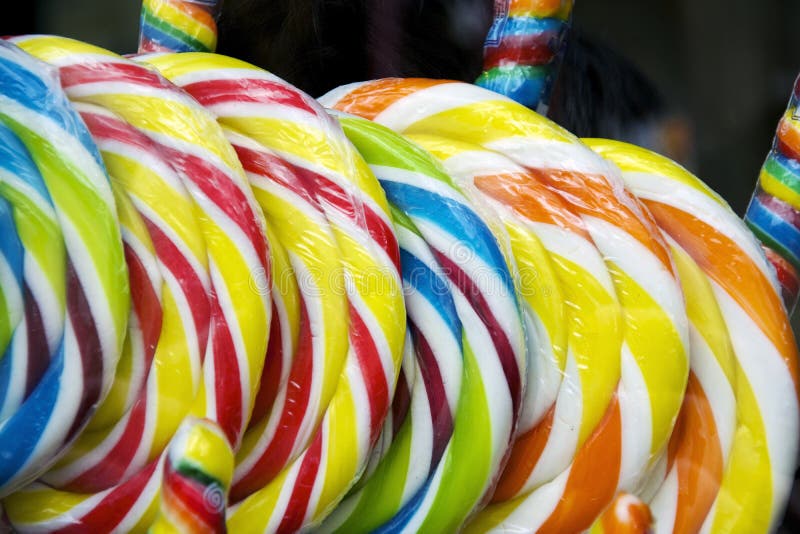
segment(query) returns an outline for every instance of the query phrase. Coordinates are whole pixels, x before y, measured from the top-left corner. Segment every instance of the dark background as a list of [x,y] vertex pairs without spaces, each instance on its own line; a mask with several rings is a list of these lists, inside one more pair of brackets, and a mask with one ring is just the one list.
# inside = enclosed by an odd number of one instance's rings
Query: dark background
[[[800,67],[800,0],[578,0],[574,13],[575,25],[592,40],[607,45],[627,58],[657,86],[670,112],[685,121],[689,148],[681,161],[723,195],[739,214],[743,212]],[[30,0],[16,4],[14,16],[0,16],[0,36],[27,33],[51,33],[78,38],[125,54],[136,50],[140,0]],[[458,22],[460,29],[470,25],[474,35],[482,35],[490,20],[490,0],[397,0],[413,13],[446,9],[447,2],[471,6],[476,16]],[[221,50],[248,50],[247,43],[259,37],[240,33],[220,42]],[[327,6],[321,12],[345,13],[361,0],[317,0],[315,4]],[[290,63],[264,64],[266,60],[259,63],[314,93],[313,89],[295,78]],[[782,532],[800,532],[800,512],[790,511]],[[296,0],[261,0],[263,5],[291,11]],[[356,81],[357,70],[346,64],[336,71],[344,81]],[[362,47],[364,29],[354,28],[349,40]],[[274,11],[271,22],[283,23],[282,12]],[[800,511],[800,492],[795,491],[793,508]],[[227,6],[245,4],[250,0],[227,0]],[[330,24],[348,24],[347,16]],[[298,62],[304,53],[298,48]],[[434,64],[441,59],[432,54]],[[293,23],[304,25],[304,19]],[[223,9],[223,28],[226,15]]]

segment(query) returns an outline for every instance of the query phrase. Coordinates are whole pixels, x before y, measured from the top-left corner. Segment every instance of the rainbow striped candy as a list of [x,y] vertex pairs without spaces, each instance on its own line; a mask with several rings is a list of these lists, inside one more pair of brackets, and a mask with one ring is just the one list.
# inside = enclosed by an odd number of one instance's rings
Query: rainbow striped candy
[[0,360],[0,459],[0,485],[5,492],[42,474],[80,430],[109,390],[123,344],[130,305],[128,280],[114,200],[105,170],[95,147],[83,123],[69,105],[51,70],[10,43],[0,43],[0,122],[24,144],[24,150],[12,139],[2,150],[10,150],[0,165],[3,197],[13,199],[15,209],[28,212],[18,227],[26,247],[30,247],[25,259],[25,284],[30,294],[26,299],[26,324],[32,329],[11,341],[12,354]]
[[[630,485],[663,452],[682,401],[688,370],[687,352],[688,332],[682,296],[674,274],[670,257],[657,228],[635,199],[625,192],[612,169],[561,128],[503,97],[465,84],[424,80],[394,80],[390,79],[351,85],[333,91],[321,100],[334,107],[370,118],[412,136],[424,134],[464,140],[502,153],[517,162],[564,199],[581,216],[594,242],[605,258],[622,306],[624,322],[623,381],[618,394],[609,399],[609,412],[577,456],[571,468],[561,473],[554,469],[552,482],[525,498],[495,509],[473,528],[481,530],[507,521],[506,525],[522,524],[531,529],[586,529],[614,496],[615,488]],[[616,463],[609,461],[610,477],[594,477],[596,454],[610,455],[617,454]],[[520,472],[513,462],[506,472]],[[611,485],[597,482],[611,478]],[[601,415],[607,406],[600,403]]]
[[[798,447],[798,350],[781,298],[779,284],[756,239],[720,197],[682,167],[654,153],[622,143],[592,140],[589,145],[621,168],[627,187],[643,200],[683,256],[693,259],[706,278],[704,290],[693,290],[693,297],[716,300],[735,355],[734,372],[720,354],[692,363],[698,380],[693,395],[706,395],[706,403],[696,402],[695,423],[704,427],[689,429],[683,439],[694,440],[696,447],[687,446],[686,456],[675,458],[674,467],[652,505],[659,531],[678,531],[700,527],[709,532],[766,532],[776,527],[791,488]],[[683,483],[700,464],[708,473],[695,487]],[[736,402],[735,428],[730,428],[729,400],[732,390]],[[709,347],[716,345],[710,334],[722,328],[698,330]],[[701,317],[710,325],[721,322],[708,312]],[[687,276],[681,276],[692,283],[701,275]],[[697,314],[690,302],[690,317]]]
[[798,274],[800,267],[800,116],[797,111],[800,100],[800,77],[797,78],[787,109],[779,123],[773,145],[760,172],[758,183],[744,218],[747,225],[766,247],[771,262],[776,269],[786,305],[790,312],[795,307],[800,289]]
[[[62,82],[74,100],[93,103],[111,110],[150,138],[175,170],[193,199],[193,209],[206,242],[211,287],[209,338],[201,354],[204,367],[190,366],[182,376],[194,378],[164,385],[164,390],[149,392],[158,395],[162,426],[137,436],[140,440],[168,441],[190,407],[195,414],[206,415],[218,423],[232,443],[237,445],[248,423],[266,352],[271,309],[269,291],[253,291],[253,278],[270,273],[264,223],[237,158],[215,121],[193,100],[148,69],[103,50],[71,40],[49,37],[24,37],[16,41],[31,52],[59,66]],[[150,454],[137,454],[125,470],[123,483],[96,494],[77,494],[33,486],[5,501],[7,514],[16,528],[56,528],[68,519],[90,528],[119,528],[123,530],[152,521],[161,474],[160,460],[147,461]],[[67,508],[51,506],[66,499],[71,503]],[[177,400],[179,409],[171,412],[169,399]],[[192,383],[201,383],[195,396]],[[148,452],[149,442],[139,449]]]
[[558,71],[558,55],[569,26],[569,22],[574,0],[494,0],[495,18],[484,44],[484,70],[475,83],[480,86],[506,96],[536,111],[546,114],[550,93]]
[[215,19],[221,0],[144,0],[142,4],[139,43],[139,53],[158,52],[212,52],[216,49],[218,32]]
[[[315,349],[311,363],[306,356],[296,359],[296,375],[288,380],[299,389],[291,392],[280,411],[251,429],[237,457],[237,467],[232,494],[235,500],[245,498],[228,519],[230,529],[297,530],[319,523],[345,494],[365,466],[372,443],[377,439],[391,400],[402,353],[405,329],[397,246],[383,190],[335,123],[312,99],[268,73],[238,60],[205,54],[179,54],[143,58],[213,111],[226,130],[252,180],[262,188],[264,202],[282,204],[273,208],[283,220],[283,244],[305,254],[303,261],[324,262],[339,258],[340,266],[333,271],[345,285],[329,290],[324,286],[303,288],[305,292],[317,291],[326,300],[343,295],[348,309],[344,314],[332,305],[320,317],[317,303],[308,307],[313,338],[332,342],[341,330],[332,324],[350,327],[347,354]],[[322,229],[329,228],[338,250],[328,253],[303,244]],[[291,201],[297,217],[285,218]],[[320,273],[336,284],[323,269]]]
[[491,485],[499,470],[514,427],[522,400],[526,363],[525,335],[511,272],[495,237],[430,155],[384,127],[359,118],[343,116],[339,118],[345,132],[378,177],[393,208],[400,240],[407,304],[418,365],[406,418],[395,432],[395,441],[368,477],[323,526],[323,530],[343,532],[457,531]]

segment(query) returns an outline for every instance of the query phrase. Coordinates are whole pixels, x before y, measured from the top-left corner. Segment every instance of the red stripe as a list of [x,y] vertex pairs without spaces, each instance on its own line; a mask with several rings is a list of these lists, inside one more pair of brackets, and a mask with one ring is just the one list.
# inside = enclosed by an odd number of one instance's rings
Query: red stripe
[[172,92],[179,92],[178,88],[164,79],[153,70],[141,66],[132,62],[117,63],[107,62],[75,64],[61,67],[59,71],[62,87],[65,89],[84,84],[103,82],[122,82],[155,88],[166,89]]
[[283,370],[283,362],[284,358],[281,326],[277,308],[273,303],[269,339],[265,362],[259,384],[259,388],[249,422],[248,429],[252,428],[264,419],[272,409],[276,397],[281,385],[280,381]]
[[164,500],[168,502],[170,507],[181,511],[182,520],[192,523],[190,525],[184,524],[180,527],[191,529],[187,531],[195,534],[203,532],[225,532],[225,508],[214,509],[204,496],[207,487],[192,479],[183,475],[171,466],[169,461],[165,461],[164,480],[162,484]]
[[369,401],[371,421],[371,443],[378,437],[389,406],[390,398],[389,387],[387,383],[379,352],[372,335],[356,308],[350,304],[350,330],[349,334],[350,346],[357,358]]
[[99,114],[91,112],[81,112],[80,114],[89,129],[92,136],[96,141],[101,142],[104,140],[119,141],[149,153],[161,160],[161,158],[154,143],[148,138],[126,122],[114,117]]
[[319,467],[322,449],[322,433],[318,432],[313,443],[304,456],[298,475],[294,483],[294,488],[282,521],[276,533],[291,533],[296,532],[302,527]]
[[517,416],[521,400],[522,386],[519,370],[514,351],[506,334],[494,316],[480,288],[474,284],[473,280],[455,263],[449,258],[437,250],[432,248],[434,254],[447,276],[464,294],[470,302],[489,332],[501,363],[510,392],[513,408],[513,413]]
[[82,517],[73,517],[74,523],[56,531],[63,534],[84,534],[88,532],[112,532],[125,517],[137,501],[157,467],[160,460],[154,460],[134,477],[125,483],[108,492],[103,499]]
[[[265,273],[269,273],[267,245],[264,232],[253,206],[240,187],[231,176],[205,159],[161,145],[167,157],[173,162],[173,166],[179,169],[199,188],[200,192],[231,220],[235,224],[240,228],[254,249],[257,256]],[[246,184],[240,184],[244,187],[250,187]]]
[[402,424],[405,420],[410,406],[410,392],[405,373],[401,370],[399,375],[394,398],[392,404],[392,435],[395,436],[398,432]]
[[[70,258],[67,264],[67,309],[75,334],[75,340],[78,346],[82,364],[83,382],[80,404],[68,433],[67,441],[72,439],[88,419],[91,410],[100,398],[105,364],[103,354],[92,311],[87,300],[79,279]],[[109,350],[116,350],[116,347],[109,347]]]
[[216,401],[216,420],[232,444],[238,443],[242,428],[244,405],[243,407],[242,387],[239,363],[235,346],[224,313],[219,304],[216,295],[212,295],[212,315],[214,322],[214,329],[212,337],[215,379],[214,385]]
[[310,385],[312,381],[313,363],[313,334],[311,328],[305,303],[301,298],[300,303],[300,325],[298,343],[287,384],[286,397],[278,426],[281,430],[276,437],[271,440],[248,474],[231,488],[231,502],[237,502],[245,498],[257,490],[265,486],[285,467],[295,443],[299,429],[305,415],[310,397]]
[[205,107],[232,102],[238,103],[278,104],[298,109],[316,115],[324,113],[310,98],[292,87],[280,82],[254,78],[220,79],[222,78],[187,84],[181,87]]
[[133,406],[130,417],[126,422],[125,427],[118,440],[101,461],[78,477],[68,482],[62,489],[73,492],[84,493],[96,493],[107,489],[122,482],[126,471],[132,463],[139,447],[145,426],[148,400],[146,386],[142,391],[142,395]]
[[38,304],[26,282],[23,289],[24,298],[27,344],[28,344],[27,359],[27,372],[25,396],[26,400],[33,391],[50,365],[51,355],[43,322]]
[[[131,300],[133,311],[138,319],[139,327],[143,344],[144,355],[143,364],[145,372],[142,382],[143,384],[147,379],[161,332],[163,315],[160,299],[160,287],[158,292],[153,286],[144,266],[137,254],[128,244],[124,242],[124,250],[129,277]],[[127,335],[132,335],[130,331]]]
[[452,435],[454,423],[438,362],[426,338],[415,325],[411,325],[411,330],[414,342],[417,359],[427,392],[430,408],[433,431],[433,450],[431,462],[431,471],[437,466]]
[[550,45],[556,42],[559,32],[544,32],[539,34],[506,36],[498,46],[484,48],[484,68],[488,69],[504,65],[518,65],[529,66],[544,65],[552,61],[555,51]]
[[281,187],[290,191],[318,210],[320,209],[316,199],[298,179],[294,171],[280,158],[266,151],[259,151],[233,144],[245,171],[268,179]]

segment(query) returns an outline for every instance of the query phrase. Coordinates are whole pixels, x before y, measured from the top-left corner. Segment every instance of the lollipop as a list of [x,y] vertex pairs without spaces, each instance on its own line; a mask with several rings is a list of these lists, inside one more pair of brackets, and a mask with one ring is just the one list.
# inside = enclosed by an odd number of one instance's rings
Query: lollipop
[[446,175],[427,153],[385,128],[355,117],[340,117],[344,130],[379,178],[393,208],[400,241],[409,316],[419,372],[414,383],[408,414],[385,457],[324,525],[323,531],[366,532],[378,529],[445,532],[457,530],[491,484],[500,467],[512,433],[522,396],[526,357],[524,333],[511,274],[497,241]]
[[[295,530],[320,522],[341,499],[364,467],[371,447],[380,430],[392,396],[404,342],[405,312],[401,299],[397,245],[384,196],[377,181],[330,117],[310,98],[271,75],[248,64],[220,56],[198,54],[164,55],[144,59],[207,106],[224,126],[254,184],[260,189],[266,210],[278,210],[282,223],[280,240],[306,262],[341,260],[341,267],[333,271],[346,283],[338,288],[309,287],[325,299],[346,297],[349,319],[349,349],[345,355],[333,349],[342,345],[335,338],[346,324],[343,313],[331,305],[323,315],[318,314],[319,303],[307,302],[313,337],[329,344],[313,351],[311,357],[297,354],[289,383],[296,389],[278,397],[271,415],[249,431],[238,457],[232,494],[235,501],[247,497],[231,514],[229,528]],[[331,238],[316,233],[329,231],[338,250],[328,252],[306,244],[304,240],[331,242]],[[321,270],[320,282],[338,283]],[[322,483],[319,494],[311,489]]]
[[484,44],[484,71],[476,81],[477,85],[504,95],[530,108],[546,114],[550,92],[557,73],[559,63],[557,57],[569,25],[569,20],[574,0],[514,0],[510,1],[495,1],[495,19]]
[[[217,421],[232,444],[237,444],[247,424],[263,364],[270,316],[269,292],[253,290],[252,277],[269,273],[264,224],[235,155],[216,123],[191,99],[147,69],[100,49],[73,41],[47,37],[20,38],[18,42],[28,50],[59,65],[63,83],[73,99],[102,105],[148,136],[169,161],[192,197],[195,213],[206,244],[211,283],[209,339],[200,355],[205,357],[202,369],[190,366],[180,382],[168,384],[160,391],[148,387],[148,395],[158,395],[156,416],[148,415],[146,430],[139,432],[128,446],[138,450],[124,471],[122,483],[97,494],[76,494],[34,486],[5,501],[7,514],[16,528],[53,528],[68,519],[87,528],[126,528],[151,522],[162,468],[159,460],[152,460],[151,444],[169,440],[188,409]],[[66,500],[72,503],[68,510],[49,504]],[[183,304],[183,318],[194,312],[184,300]],[[199,383],[199,391],[193,396],[193,384]]]
[[[612,170],[566,132],[541,117],[497,95],[463,84],[417,80],[381,80],[339,88],[321,99],[326,104],[376,120],[407,134],[428,134],[464,140],[502,153],[519,163],[550,189],[558,192],[582,218],[588,232],[605,259],[621,303],[625,322],[621,392],[599,408],[603,417],[595,433],[581,447],[570,469],[560,472],[555,469],[540,481],[553,481],[524,498],[493,507],[473,528],[484,529],[499,525],[524,525],[526,529],[585,529],[614,497],[616,487],[632,485],[663,451],[680,407],[687,376],[687,328],[682,298],[668,252],[652,220],[630,195],[626,194]],[[529,492],[538,481],[530,478],[530,468],[520,469],[528,455],[523,453],[515,463],[513,455],[505,476],[513,480],[514,494]],[[596,476],[596,455],[619,459],[606,464],[607,476]]]
[[[722,449],[722,458],[707,462],[700,458],[676,459],[675,476],[671,473],[652,505],[654,514],[664,531],[702,526],[712,532],[760,532],[772,529],[780,517],[791,487],[798,442],[797,350],[775,277],[753,236],[722,200],[697,179],[678,165],[646,150],[615,142],[591,140],[591,147],[618,165],[629,189],[645,202],[664,231],[685,254],[694,260],[707,278],[727,329],[735,356],[735,380],[728,386],[725,382],[730,376],[721,361],[718,368],[702,362],[706,369],[694,371],[710,405],[705,409],[713,415]],[[688,468],[693,462],[701,462],[711,474],[699,485],[700,500],[683,494],[682,479],[687,475],[695,476],[700,467]],[[724,392],[729,388],[734,391],[736,403],[736,426],[733,431],[725,425]],[[714,469],[721,462],[724,472],[716,495]],[[686,437],[697,443],[715,438],[708,433]]]
[[747,210],[745,221],[752,231],[768,249],[768,255],[777,271],[787,306],[791,311],[796,304],[798,293],[798,271],[800,264],[800,175],[798,171],[800,154],[800,136],[798,136],[798,116],[797,107],[800,96],[800,78],[797,79],[787,108],[778,126],[773,146],[761,170],[757,186]]
[[[0,180],[2,195],[12,202],[21,242],[26,248],[24,263],[25,314],[8,347],[12,352],[0,361],[0,391],[3,397],[0,418],[0,484],[3,494],[41,474],[80,430],[109,389],[120,354],[128,320],[129,298],[127,273],[113,196],[101,160],[82,122],[69,105],[51,71],[13,45],[0,42],[0,120],[5,126]],[[9,130],[25,145],[15,140]]]
[[139,53],[163,51],[184,52],[194,51],[203,52],[212,52],[216,49],[217,39],[217,29],[215,17],[218,7],[218,0],[144,0],[142,4],[139,45]]

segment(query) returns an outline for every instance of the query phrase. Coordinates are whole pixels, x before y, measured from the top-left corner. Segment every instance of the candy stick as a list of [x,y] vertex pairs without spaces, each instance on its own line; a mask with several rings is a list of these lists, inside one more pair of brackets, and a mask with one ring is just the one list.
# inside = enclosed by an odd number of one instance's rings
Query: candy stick
[[[318,368],[324,379],[309,392],[317,405],[302,415],[303,420],[292,446],[293,455],[284,456],[285,470],[264,473],[262,466],[281,459],[254,434],[254,441],[244,443],[238,462],[233,491],[234,500],[246,496],[259,487],[230,515],[229,526],[233,531],[247,528],[293,530],[319,523],[345,494],[367,462],[369,448],[378,435],[390,402],[404,342],[405,312],[400,291],[399,256],[383,192],[378,183],[332,119],[312,99],[273,76],[250,65],[224,57],[198,54],[184,54],[144,58],[209,108],[231,132],[230,137],[251,176],[275,173],[295,189],[294,196],[304,196],[327,220],[337,244],[349,307],[349,351],[342,371],[341,361]],[[269,163],[277,155],[294,174],[280,171]],[[321,420],[316,431],[306,423]],[[364,406],[354,404],[359,397]]]
[[[729,333],[736,359],[736,428],[719,493],[702,527],[714,532],[748,531],[759,532],[773,529],[780,517],[792,484],[798,441],[797,348],[781,298],[778,283],[756,240],[720,197],[677,164],[648,151],[620,143],[592,140],[590,146],[622,168],[627,187],[644,201],[662,228],[697,264],[707,276]],[[675,509],[691,508],[691,503],[678,501],[674,489],[653,505],[657,517],[661,516],[664,531],[670,531],[670,519],[676,516]],[[712,403],[719,395],[708,395]]]
[[160,511],[158,518],[148,531],[152,533],[200,533],[223,532],[225,528],[225,515],[228,493],[233,474],[233,452],[224,433],[211,421],[188,418],[181,426],[170,444],[165,461]]
[[409,416],[399,430],[394,444],[371,476],[343,503],[324,529],[346,532],[386,529],[392,531],[455,531],[478,503],[500,469],[521,402],[525,363],[524,335],[511,274],[496,239],[431,156],[384,127],[353,117],[340,117],[345,132],[372,167],[393,206],[400,239],[411,329],[417,354],[419,371],[413,392]]
[[787,308],[792,312],[797,302],[799,288],[798,273],[800,266],[800,164],[800,146],[798,104],[800,97],[800,77],[797,78],[787,109],[779,123],[773,145],[760,172],[758,183],[744,218],[748,226],[765,246],[770,260],[777,272]]
[[[211,322],[201,386],[192,408],[195,413],[207,415],[218,422],[232,443],[238,443],[245,428],[256,391],[266,348],[270,309],[268,291],[253,291],[252,277],[269,273],[264,225],[235,154],[215,122],[194,101],[149,70],[100,49],[69,40],[47,37],[31,37],[18,39],[28,50],[59,64],[63,83],[74,99],[102,104],[148,135],[173,165],[193,198],[195,211],[206,241],[212,283]],[[134,525],[147,520],[153,512],[160,476],[159,461],[144,465],[148,458],[137,457],[128,468],[131,478],[121,485],[103,492],[74,498],[75,508],[68,513],[73,521],[90,528],[97,525]],[[6,511],[15,526],[58,525],[65,517],[65,510],[54,511],[47,503],[64,499],[65,492],[33,488],[6,501]],[[172,414],[176,428],[183,415]],[[169,438],[175,429],[165,433]]]
[[142,4],[139,43],[139,53],[156,52],[212,52],[216,50],[218,32],[216,18],[223,0],[143,0]]
[[[129,311],[129,291],[122,246],[111,189],[99,156],[82,122],[71,108],[51,71],[13,45],[0,42],[0,119],[24,144],[31,156],[52,199],[52,206],[47,201],[41,182],[25,160],[24,151],[18,153],[16,164],[27,171],[11,174],[4,163],[4,194],[19,191],[20,202],[34,206],[34,213],[42,216],[42,245],[53,245],[53,239],[63,238],[68,257],[64,258],[61,246],[53,246],[47,266],[26,280],[45,328],[44,335],[32,340],[25,352],[34,356],[27,365],[28,377],[34,384],[11,412],[4,415],[0,431],[0,484],[6,488],[28,481],[42,472],[82,427],[110,387],[123,342]],[[12,377],[12,369],[3,372],[5,384],[27,380],[23,376]],[[30,267],[40,264],[42,249],[33,246]],[[53,224],[52,212],[64,232],[60,237]],[[11,359],[3,357],[2,364],[10,363]],[[37,345],[46,339],[47,347]]]
[[[422,80],[381,80],[339,88],[321,99],[326,104],[376,120],[408,134],[431,134],[465,140],[502,153],[523,166],[553,191],[557,191],[580,216],[605,259],[623,307],[623,316],[626,322],[622,390],[612,399],[604,420],[576,457],[572,467],[555,478],[542,490],[495,510],[477,529],[495,525],[503,520],[545,530],[586,528],[613,498],[616,487],[633,483],[664,449],[682,401],[688,370],[687,352],[688,332],[682,299],[669,254],[654,223],[631,195],[627,194],[611,168],[596,158],[571,135],[538,115],[496,94],[463,84]],[[619,464],[607,463],[608,476],[594,476],[597,466],[592,459],[601,451],[606,454],[616,453]],[[653,343],[654,336],[660,336],[660,342]]]
[[546,114],[551,90],[558,72],[559,61],[557,57],[568,29],[574,0],[494,0],[495,19],[484,44],[484,71],[475,83],[480,86],[504,95],[542,114]]

